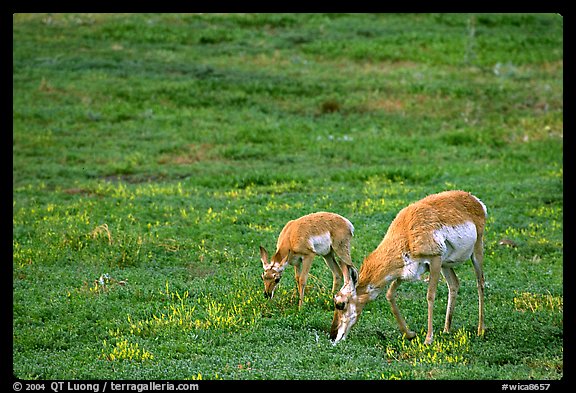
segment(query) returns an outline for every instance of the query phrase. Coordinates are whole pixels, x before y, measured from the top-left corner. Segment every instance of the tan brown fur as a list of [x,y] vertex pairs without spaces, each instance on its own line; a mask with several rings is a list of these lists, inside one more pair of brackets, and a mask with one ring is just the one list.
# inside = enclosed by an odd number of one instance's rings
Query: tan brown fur
[[[264,269],[263,279],[267,296],[271,297],[284,269],[289,264],[294,265],[296,282],[298,286],[299,298],[299,306],[302,305],[307,278],[312,261],[316,255],[322,255],[333,274],[333,292],[337,289],[341,283],[343,277],[348,277],[348,267],[354,267],[350,255],[350,241],[353,236],[353,227],[349,220],[337,214],[328,212],[317,212],[289,221],[280,232],[277,242],[276,252],[268,263],[268,252],[261,246],[261,257]],[[324,252],[317,252],[310,243],[311,238],[327,236]]]
[[434,230],[440,229],[442,225],[453,226],[471,220],[476,226],[478,237],[481,238],[485,228],[485,214],[483,208],[470,193],[462,191],[446,191],[441,193],[431,195],[402,209],[391,223],[385,236],[377,248],[364,261],[360,269],[357,293],[361,294],[361,289],[370,283],[379,287],[385,285],[384,278],[388,275],[393,274],[404,267],[402,252],[408,250],[412,256],[435,256],[440,255],[440,250],[432,236]]
[[391,223],[385,236],[377,248],[366,257],[360,269],[358,281],[354,289],[344,289],[335,296],[336,307],[331,335],[335,337],[338,322],[342,316],[342,310],[348,302],[354,302],[355,318],[359,315],[367,302],[374,299],[385,286],[392,282],[387,295],[401,330],[407,337],[412,338],[415,334],[408,330],[395,302],[395,290],[402,280],[402,276],[406,265],[406,257],[410,260],[426,261],[430,267],[430,278],[427,298],[429,303],[429,327],[426,342],[432,342],[431,315],[439,273],[444,274],[449,285],[451,300],[447,312],[445,330],[449,330],[458,283],[451,266],[441,263],[442,247],[434,238],[434,233],[445,227],[454,227],[471,221],[475,225],[477,238],[472,257],[478,281],[479,301],[479,334],[484,332],[483,309],[483,295],[484,279],[482,269],[482,240],[485,227],[486,215],[483,205],[477,198],[465,191],[448,191],[431,195],[402,209]]

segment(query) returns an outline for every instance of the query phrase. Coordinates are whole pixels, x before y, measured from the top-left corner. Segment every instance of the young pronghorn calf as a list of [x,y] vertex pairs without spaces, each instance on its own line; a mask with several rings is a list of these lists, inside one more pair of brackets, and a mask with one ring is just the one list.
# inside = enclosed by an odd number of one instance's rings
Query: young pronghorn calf
[[355,274],[348,272],[349,268],[354,269],[350,255],[350,243],[354,230],[352,223],[347,219],[337,214],[325,212],[319,212],[310,214],[288,222],[282,230],[278,238],[276,251],[270,261],[268,257],[268,253],[264,247],[260,246],[261,259],[264,270],[263,276],[265,297],[272,298],[286,266],[291,263],[294,267],[299,296],[299,307],[302,305],[307,279],[312,262],[316,255],[322,256],[333,274],[333,293],[342,283],[342,278]]
[[397,288],[402,281],[418,280],[424,271],[429,270],[429,278],[427,294],[428,312],[428,328],[425,343],[430,344],[433,339],[433,308],[440,272],[445,277],[449,292],[444,331],[449,331],[459,282],[452,268],[471,257],[476,276],[479,301],[479,313],[478,334],[482,335],[485,329],[484,314],[483,237],[487,212],[486,207],[479,199],[469,193],[461,191],[448,191],[431,195],[401,210],[391,224],[381,243],[364,261],[360,269],[357,283],[353,275],[349,280],[350,285],[344,285],[335,297],[335,311],[330,333],[334,344],[345,338],[350,329],[354,324],[368,301],[374,300],[387,284],[391,283],[386,295],[401,331],[406,338],[414,338],[416,334],[408,328],[396,304],[395,295]]

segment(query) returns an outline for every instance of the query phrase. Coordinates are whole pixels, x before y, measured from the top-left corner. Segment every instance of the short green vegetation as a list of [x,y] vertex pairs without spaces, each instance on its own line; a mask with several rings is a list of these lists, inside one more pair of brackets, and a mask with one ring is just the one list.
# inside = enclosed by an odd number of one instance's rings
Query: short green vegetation
[[[13,19],[13,373],[24,379],[556,379],[563,378],[563,19],[555,14],[15,14]],[[445,189],[463,189],[474,193],[487,205],[489,215],[485,240],[486,335],[477,337],[477,288],[471,263],[457,269],[461,285],[451,333],[442,334],[448,287],[442,281],[437,292],[434,345],[425,346],[426,282],[405,283],[398,291],[398,304],[417,338],[408,342],[402,338],[384,295],[369,304],[346,340],[333,347],[328,336],[332,315],[331,273],[319,257],[312,266],[303,310],[298,311],[298,295],[290,268],[271,302],[263,297],[259,244],[272,249],[286,221],[314,211],[333,211],[350,219],[356,228],[351,254],[357,267],[379,243],[396,213],[409,203]]]

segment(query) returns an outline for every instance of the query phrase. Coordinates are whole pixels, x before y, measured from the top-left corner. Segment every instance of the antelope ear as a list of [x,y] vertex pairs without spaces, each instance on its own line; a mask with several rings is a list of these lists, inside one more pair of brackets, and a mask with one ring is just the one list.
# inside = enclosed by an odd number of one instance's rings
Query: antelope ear
[[356,268],[352,266],[348,266],[349,276],[350,274],[350,280],[351,280],[354,287],[356,287],[358,282],[358,272]]
[[352,265],[346,265],[343,267],[344,279],[344,283],[342,287],[343,290],[346,287],[350,287],[350,291],[355,290],[355,289],[358,283],[358,272],[356,268]]
[[268,260],[268,253],[266,249],[262,246],[260,246],[260,249],[261,261],[264,269],[267,270],[270,266],[271,265]]
[[[293,254],[292,250],[288,250],[288,253],[285,258],[281,259],[281,262],[276,264],[275,270],[279,272],[283,272],[288,264],[292,259],[294,254]],[[272,259],[273,259],[272,263],[274,261],[278,261],[281,257],[280,251],[277,251],[277,252]]]

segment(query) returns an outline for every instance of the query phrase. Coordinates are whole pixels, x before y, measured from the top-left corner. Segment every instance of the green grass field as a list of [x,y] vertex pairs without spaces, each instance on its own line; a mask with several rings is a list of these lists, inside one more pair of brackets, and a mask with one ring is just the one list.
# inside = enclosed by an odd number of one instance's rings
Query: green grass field
[[[15,14],[13,26],[13,373],[23,379],[555,379],[563,378],[563,20],[559,15],[383,14],[78,14]],[[377,246],[397,212],[409,203],[445,189],[464,189],[484,200],[489,212],[485,241],[486,335],[477,338],[477,293],[471,262],[456,269],[461,283],[451,333],[441,334],[448,292],[443,280],[439,286],[435,311],[435,343],[423,346],[426,324],[426,283],[406,283],[399,288],[398,303],[410,327],[419,333],[415,340],[403,341],[384,295],[369,304],[346,340],[333,347],[328,336],[333,310],[330,272],[319,257],[312,266],[304,307],[298,312],[296,286],[290,269],[271,302],[263,297],[259,244],[271,250],[285,222],[311,212],[326,210],[346,216],[356,227],[351,253],[356,266]],[[498,244],[506,238],[515,246]]]

